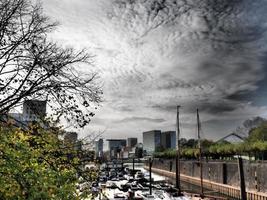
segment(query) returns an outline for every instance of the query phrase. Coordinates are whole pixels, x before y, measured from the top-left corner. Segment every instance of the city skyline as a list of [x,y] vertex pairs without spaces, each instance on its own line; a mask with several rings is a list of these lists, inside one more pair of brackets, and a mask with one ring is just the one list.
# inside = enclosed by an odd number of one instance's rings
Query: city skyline
[[[189,138],[196,137],[196,108],[200,108],[200,118],[202,122],[203,136],[212,139],[218,139],[230,133],[245,120],[257,116],[266,117],[266,63],[267,37],[266,30],[267,18],[266,13],[267,3],[261,0],[254,2],[246,0],[233,2],[226,0],[218,2],[204,1],[163,1],[133,1],[119,0],[115,1],[93,0],[86,1],[78,0],[74,2],[54,0],[43,1],[44,11],[53,20],[57,20],[60,24],[57,31],[52,33],[49,37],[65,46],[71,45],[79,49],[86,48],[94,57],[94,70],[99,72],[99,80],[103,85],[104,101],[99,108],[88,127],[81,131],[81,136],[94,132],[106,130],[103,137],[126,138],[134,134],[140,140],[144,131],[159,129],[164,131],[175,130],[176,116],[176,106],[181,105],[180,113],[181,137]],[[85,71],[87,66],[80,66]]]

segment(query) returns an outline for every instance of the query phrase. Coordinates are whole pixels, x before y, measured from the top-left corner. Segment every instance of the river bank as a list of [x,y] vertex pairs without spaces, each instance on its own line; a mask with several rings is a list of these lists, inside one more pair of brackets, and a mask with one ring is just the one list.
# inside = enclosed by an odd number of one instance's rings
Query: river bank
[[[225,194],[230,196],[234,198],[240,198],[240,191],[239,180],[238,167],[237,163],[231,162],[203,162],[203,171],[204,185],[205,187]],[[264,191],[267,189],[265,185],[266,181],[264,170],[266,171],[266,162],[261,165],[257,163],[252,163],[244,162],[244,168],[248,199],[267,199],[267,193]],[[181,161],[181,179],[186,182],[198,185],[200,181],[199,176],[199,163],[196,161]],[[153,160],[153,172],[157,173],[166,177],[175,178],[175,160]],[[255,178],[255,173],[257,176],[261,175],[263,176]],[[256,183],[257,190],[255,190],[255,185]],[[257,191],[260,187],[261,191]],[[251,186],[254,190],[250,188]]]

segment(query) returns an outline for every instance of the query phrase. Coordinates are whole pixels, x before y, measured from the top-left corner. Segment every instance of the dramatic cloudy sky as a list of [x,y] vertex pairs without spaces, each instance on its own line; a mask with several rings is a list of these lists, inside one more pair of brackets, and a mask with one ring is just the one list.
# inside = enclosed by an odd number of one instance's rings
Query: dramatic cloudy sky
[[[266,116],[267,112],[266,101],[267,94],[265,85],[267,81],[266,77],[267,49],[267,0],[113,0],[43,0],[44,12],[54,20],[60,22],[60,27],[53,33],[52,38],[62,44],[73,46],[78,49],[85,48],[94,55],[94,70],[98,71],[103,85],[104,95],[104,101],[89,126],[80,132],[83,136],[94,131],[105,131],[104,138],[123,138],[135,136],[142,140],[142,132],[153,129],[170,130],[175,130],[176,105],[181,105],[181,132],[183,137],[196,137],[196,108],[200,109],[203,133],[205,137],[215,139],[223,136],[236,128],[243,120],[256,116]],[[88,66],[88,70],[92,70],[92,66]]]

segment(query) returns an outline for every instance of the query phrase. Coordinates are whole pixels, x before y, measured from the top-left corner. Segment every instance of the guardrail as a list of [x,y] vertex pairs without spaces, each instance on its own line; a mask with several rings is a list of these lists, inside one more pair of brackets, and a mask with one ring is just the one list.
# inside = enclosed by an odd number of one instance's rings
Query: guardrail
[[[215,182],[209,180],[203,179],[203,185],[205,188],[213,190],[222,194],[224,194],[230,197],[236,198],[237,199],[241,199],[240,190],[240,188],[228,185]],[[247,200],[267,200],[267,194],[265,193],[252,191],[248,191],[246,192],[247,198]],[[200,185],[200,178],[198,178],[182,174],[180,174],[180,177],[182,181],[196,185]],[[175,173],[160,169],[156,168],[152,168],[152,172],[167,177],[175,179]],[[148,167],[147,166],[143,167],[147,170],[148,170]]]

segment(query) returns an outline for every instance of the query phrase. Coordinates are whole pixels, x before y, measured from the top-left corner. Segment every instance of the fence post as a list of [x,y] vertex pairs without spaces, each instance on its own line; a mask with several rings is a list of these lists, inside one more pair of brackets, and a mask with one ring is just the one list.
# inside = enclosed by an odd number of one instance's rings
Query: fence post
[[240,185],[241,199],[243,200],[247,200],[246,192],[245,183],[244,175],[243,162],[241,157],[238,157],[238,164],[240,179]]

